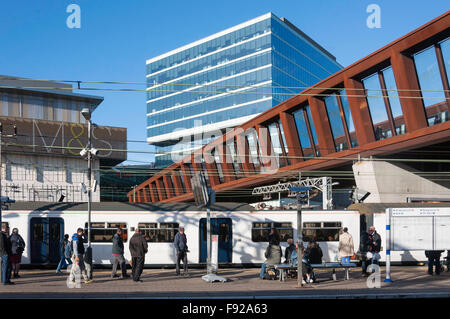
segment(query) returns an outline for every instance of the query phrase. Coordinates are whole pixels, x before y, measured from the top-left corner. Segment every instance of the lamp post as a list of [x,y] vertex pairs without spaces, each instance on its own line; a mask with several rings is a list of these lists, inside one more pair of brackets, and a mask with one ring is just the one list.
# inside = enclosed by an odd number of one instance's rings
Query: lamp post
[[90,266],[90,272],[89,276],[92,280],[93,265],[92,267],[92,259],[91,234],[91,213],[92,191],[92,159],[93,155],[97,155],[98,150],[92,147],[92,138],[91,140],[92,133],[92,129],[91,112],[89,108],[82,108],[81,113],[85,119],[88,123],[88,146],[80,152],[81,157],[87,156],[88,166],[88,185],[87,189],[88,199],[88,247],[86,252],[86,256],[85,260]]
[[2,138],[4,137],[8,137],[8,138],[17,136],[17,128],[16,124],[13,125],[14,133],[15,134],[3,134],[3,127],[1,122],[0,125],[0,227],[2,223],[2,206],[4,201],[8,201],[9,200],[8,198],[4,198],[1,196],[2,192],[2,166],[3,168],[2,161]]

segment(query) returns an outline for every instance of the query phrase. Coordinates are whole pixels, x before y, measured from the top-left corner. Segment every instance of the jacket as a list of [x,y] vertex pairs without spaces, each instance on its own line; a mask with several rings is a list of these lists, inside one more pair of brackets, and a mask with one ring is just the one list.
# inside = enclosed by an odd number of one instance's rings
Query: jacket
[[84,242],[83,236],[81,236],[76,233],[72,236],[73,254],[78,257],[83,257],[85,253]]
[[179,232],[175,235],[174,241],[174,245],[177,252],[182,251],[187,251],[188,249],[187,242],[187,238],[185,233],[183,237]]
[[64,239],[61,241],[61,245],[60,248],[61,248],[60,252],[63,257],[65,254],[66,247],[69,243],[69,240],[68,239]]
[[132,257],[144,257],[145,255],[148,251],[148,245],[144,237],[139,233],[135,233],[131,238],[129,244],[129,249]]
[[312,264],[321,264],[322,262],[323,253],[319,245],[317,243],[316,246],[309,248],[306,249],[306,253],[308,262]]
[[339,247],[338,245],[339,255],[342,257],[354,256],[354,245],[352,236],[349,233],[345,232],[339,236]]
[[285,250],[285,254],[284,256],[285,258],[285,262],[289,262],[291,258],[292,251],[296,249],[296,246],[293,244],[289,245]]
[[0,256],[7,255],[11,256],[12,254],[11,247],[11,243],[6,233],[4,232],[0,232]]
[[269,245],[266,250],[265,255],[266,259],[265,264],[268,265],[273,265],[280,264],[281,262],[281,258],[282,254],[281,247],[278,245]]
[[379,253],[381,249],[381,236],[376,232],[375,232],[371,235],[369,235],[369,251],[373,252],[374,253]]
[[18,234],[12,233],[10,237],[9,236],[9,240],[11,243],[11,248],[12,254],[21,254],[23,251],[25,247],[25,243],[22,237]]
[[113,237],[113,243],[112,250],[112,254],[117,255],[123,255],[124,253],[124,246],[122,236],[116,233]]
[[425,253],[426,257],[429,258],[439,258],[440,260],[441,255],[444,251],[445,250],[426,250]]

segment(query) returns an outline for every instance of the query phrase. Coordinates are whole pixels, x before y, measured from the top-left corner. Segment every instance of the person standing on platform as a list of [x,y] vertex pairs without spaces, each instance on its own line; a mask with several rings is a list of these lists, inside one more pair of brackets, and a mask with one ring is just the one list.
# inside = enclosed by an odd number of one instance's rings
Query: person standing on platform
[[78,228],[77,233],[72,236],[72,240],[73,260],[73,265],[69,277],[69,281],[75,281],[76,275],[74,273],[80,271],[86,284],[93,282],[87,275],[84,260],[85,249],[84,246],[84,240],[83,236],[84,232],[83,228]]
[[436,275],[440,275],[440,267],[441,269],[440,260],[441,254],[445,251],[443,250],[427,250],[426,249],[425,254],[428,259],[428,273],[429,275],[433,275],[433,264],[435,267],[435,271]]
[[145,255],[148,251],[148,245],[145,239],[140,232],[139,228],[136,228],[134,235],[130,238],[129,248],[132,258],[132,278],[134,282],[144,282],[140,278],[144,267],[145,261]]
[[184,271],[184,276],[188,276],[188,274],[187,253],[189,252],[187,244],[187,239],[186,235],[184,231],[184,227],[179,226],[179,230],[175,236],[174,240],[174,244],[176,251],[176,275],[180,277],[180,265],[181,261],[183,261]]
[[20,278],[19,273],[22,254],[25,248],[25,242],[22,237],[21,237],[17,228],[14,228],[10,237],[11,246],[11,250],[12,254],[10,258],[10,261],[13,273],[13,278]]
[[349,228],[345,227],[343,228],[343,232],[339,237],[339,244],[338,248],[342,263],[350,263],[350,259],[354,254],[354,245],[352,236],[348,233],[348,229]]
[[5,285],[13,285],[14,283],[10,281],[11,275],[11,269],[10,258],[12,254],[11,247],[11,243],[9,239],[9,228],[5,225],[1,226],[0,240],[0,244],[1,266],[2,266],[1,275],[2,283]]
[[370,225],[368,233],[368,254],[367,254],[370,264],[374,264],[378,265],[380,258],[381,258],[379,253],[381,250],[381,236],[377,233],[375,227]]
[[67,264],[68,265],[72,264],[71,258],[73,254],[73,252],[71,248],[71,244],[69,240],[69,235],[65,234],[63,239],[60,244],[61,244],[61,248],[60,252],[61,256],[60,257],[60,261],[56,270],[56,274],[61,274],[61,269],[65,268]]
[[112,278],[119,277],[116,274],[118,264],[120,263],[120,266],[122,274],[120,276],[121,279],[130,277],[126,272],[126,264],[124,256],[124,247],[122,235],[122,229],[118,228],[116,233],[113,237],[113,242],[112,253],[114,260],[111,277]]

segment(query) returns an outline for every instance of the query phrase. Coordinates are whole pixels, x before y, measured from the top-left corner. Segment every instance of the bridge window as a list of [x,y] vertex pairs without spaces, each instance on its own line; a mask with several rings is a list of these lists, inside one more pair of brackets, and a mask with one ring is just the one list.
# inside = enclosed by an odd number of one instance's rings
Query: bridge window
[[234,138],[232,140],[227,142],[226,145],[227,148],[229,152],[229,154],[231,158],[234,170],[234,172],[237,178],[241,177],[242,175],[242,168],[240,162],[239,162],[236,150],[236,144]]
[[354,147],[358,146],[358,144],[354,125],[348,101],[347,94],[345,90],[342,90],[338,92],[339,98],[338,103],[339,101],[344,114],[344,123],[346,127],[349,134],[349,138],[351,143],[351,146]]
[[[281,121],[282,120],[278,120],[278,125],[283,144],[285,154],[288,155],[289,155],[289,150],[287,146],[287,145],[283,128]],[[287,164],[289,165],[290,163],[288,156],[286,159]]]
[[218,174],[219,181],[220,183],[224,183],[224,174],[221,162],[222,162],[220,156],[217,151],[217,148],[215,148],[212,152],[212,153]]
[[310,138],[310,134],[309,129],[307,122],[305,118],[305,112],[303,108],[292,113],[294,117],[301,146],[303,151],[303,155],[306,161],[306,159],[314,156],[314,152]]
[[304,222],[303,225],[303,232],[302,230],[303,240],[305,242],[314,240],[323,242],[332,241],[339,241],[339,233],[341,229],[342,223],[340,222]]
[[277,124],[276,122],[269,125],[268,126],[269,133],[272,146],[273,154],[273,155],[277,157],[275,159],[277,163],[277,167],[282,167],[286,166],[286,158],[287,154],[284,151],[284,149],[281,135]]
[[348,144],[344,127],[343,123],[343,119],[341,116],[341,111],[340,107],[338,103],[338,98],[336,94],[332,94],[324,99],[327,111],[331,129],[334,141],[336,153],[337,152],[348,149]]
[[271,228],[274,227],[276,228],[280,235],[280,242],[286,242],[288,238],[293,238],[293,230],[291,222],[273,222],[275,223],[267,222],[252,222],[252,242],[269,242],[269,236]]
[[387,106],[388,112],[391,111],[392,117],[394,122],[395,130],[396,135],[398,135],[406,133],[406,128],[398,92],[392,67],[390,66],[381,71],[381,83],[385,85],[385,90],[382,95],[387,96],[388,100],[386,101],[388,105]]
[[[449,49],[448,38],[446,40],[425,49],[413,55],[418,79],[421,91],[429,126],[441,123],[449,120],[448,110],[448,106],[444,89],[449,87],[448,81],[443,78],[448,75],[448,62],[443,61],[444,55],[447,59],[449,55]],[[447,63],[447,74],[445,69]]]
[[[122,238],[124,242],[127,242],[127,224],[118,222],[109,223],[101,222],[91,222],[91,242],[105,242],[112,243],[113,237],[116,233],[119,226],[122,230]],[[86,221],[85,226],[85,238],[88,238],[88,224]]]
[[310,127],[313,140],[315,147],[316,152],[316,156],[320,156],[320,151],[318,143],[318,140],[315,128],[313,121],[311,112],[310,107],[308,104],[305,108],[306,113],[308,118],[309,125]]
[[183,175],[181,171],[181,169],[176,169],[178,170],[175,170],[173,178],[176,178],[177,175],[179,178],[182,189],[179,190],[178,188],[176,191],[177,193],[182,192],[180,193],[185,194],[186,192],[186,188],[184,179]]
[[173,243],[175,236],[178,231],[179,225],[178,223],[159,223],[159,228],[157,223],[138,223],[138,227],[142,235],[143,235],[147,242],[167,243],[168,242]]
[[259,156],[259,152],[258,147],[259,149],[259,144],[256,136],[256,132],[253,128],[250,132],[250,133],[246,134],[246,138],[248,143],[249,149],[250,160],[251,160],[254,166],[256,171],[260,168],[261,164]]

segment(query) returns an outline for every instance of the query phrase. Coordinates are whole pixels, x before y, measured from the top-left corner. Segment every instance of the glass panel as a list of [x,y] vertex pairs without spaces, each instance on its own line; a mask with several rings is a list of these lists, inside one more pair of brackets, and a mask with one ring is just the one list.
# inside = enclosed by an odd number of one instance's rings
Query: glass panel
[[179,225],[178,223],[160,223],[159,229],[157,226],[157,223],[138,223],[138,227],[143,235],[147,242],[162,242],[160,243],[169,242],[173,242],[175,236],[178,231]]
[[32,240],[35,241],[43,241],[44,226],[43,223],[37,223],[33,225],[33,233]]
[[336,94],[332,94],[334,95],[329,96],[324,99],[333,136],[335,145],[336,152],[348,149],[344,128],[337,100]]
[[276,157],[275,159],[276,161],[277,167],[283,167],[284,165],[284,161],[280,161],[280,156],[283,156],[282,145],[281,147],[280,137],[278,133],[278,129],[275,123],[273,123],[268,126],[271,141],[272,147],[273,152]]
[[394,120],[394,123],[397,135],[406,133],[406,128],[402,110],[396,85],[395,78],[393,72],[392,67],[388,67],[382,71],[386,89],[387,90],[385,94],[388,96],[390,107],[392,112],[392,116]]
[[314,153],[312,148],[311,143],[309,136],[307,125],[304,115],[303,109],[301,109],[297,111],[292,113],[294,117],[296,124],[298,134],[303,152],[304,157],[308,158],[309,157],[313,157]]
[[349,133],[350,137],[351,145],[353,147],[358,146],[358,142],[357,140],[355,128],[350,109],[348,101],[347,94],[345,90],[341,90],[339,93],[340,99],[344,114],[344,116]]
[[447,76],[447,80],[450,81],[450,40],[449,38],[444,41],[440,43],[443,59],[446,71]]
[[260,163],[258,155],[257,144],[257,140],[255,140],[255,135],[253,131],[251,133],[246,135],[249,147],[249,154],[253,163],[256,169],[257,168],[260,166]]
[[[272,223],[252,223],[252,242],[268,242],[269,238],[269,234],[272,226]],[[288,222],[282,222],[280,223],[273,223],[275,227],[278,231],[280,235],[280,242],[286,242],[288,238],[293,238],[293,232],[292,223]]]
[[215,149],[213,153],[213,154],[217,170],[218,174],[219,180],[220,183],[224,183],[224,175],[221,163],[221,160],[219,154],[218,155]]
[[308,104],[305,108],[306,112],[307,112],[308,120],[309,122],[312,135],[316,150],[316,156],[320,156],[320,152],[319,148],[317,135],[316,132],[314,123],[312,117],[311,111],[309,106]]
[[[281,120],[278,120],[278,122],[279,130],[280,130],[283,143],[285,154],[287,154],[289,156],[289,152],[285,137],[285,136],[282,123],[281,124]],[[290,164],[289,157],[288,157],[287,156],[286,161],[288,165]]]
[[366,90],[367,100],[374,128],[375,136],[376,140],[384,139],[392,136],[392,134],[384,101],[380,83],[378,73],[376,73],[362,80],[364,87]]
[[426,111],[429,126],[444,122],[448,120],[448,111],[446,103],[443,85],[440,73],[434,46],[414,55],[414,60],[424,103]]

